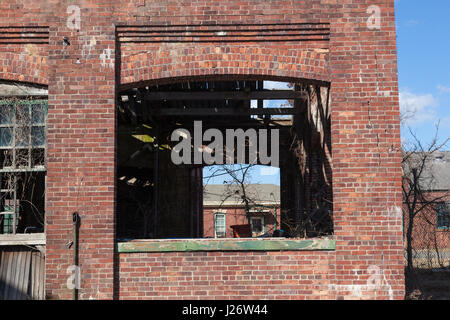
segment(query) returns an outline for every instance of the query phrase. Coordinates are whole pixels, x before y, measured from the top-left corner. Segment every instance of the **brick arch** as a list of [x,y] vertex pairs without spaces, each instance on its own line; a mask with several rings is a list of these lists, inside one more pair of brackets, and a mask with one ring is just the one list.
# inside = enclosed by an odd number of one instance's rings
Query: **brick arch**
[[48,85],[48,68],[46,54],[37,48],[29,47],[27,46],[18,51],[16,50],[0,51],[0,79],[5,80],[37,84],[44,85]]
[[126,88],[138,84],[169,82],[173,79],[179,79],[201,76],[207,78],[227,77],[232,78],[241,77],[250,78],[283,79],[287,82],[291,79],[305,79],[326,82],[330,81],[328,66],[328,52],[324,50],[310,49],[301,50],[295,47],[265,46],[261,45],[247,46],[232,45],[226,46],[207,46],[203,45],[179,46],[171,44],[166,44],[162,46],[139,49],[133,46],[121,48],[120,77],[121,87]]

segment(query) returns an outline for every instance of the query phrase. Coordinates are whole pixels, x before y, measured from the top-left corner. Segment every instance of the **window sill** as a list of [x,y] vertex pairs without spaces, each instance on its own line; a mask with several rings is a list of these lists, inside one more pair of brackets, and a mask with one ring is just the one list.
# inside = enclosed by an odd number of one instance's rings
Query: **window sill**
[[32,233],[30,234],[0,234],[0,246],[4,246],[25,245],[45,245],[46,243],[46,238],[45,233]]
[[238,239],[188,239],[136,240],[125,242],[118,242],[117,247],[119,253],[134,253],[157,252],[181,252],[204,251],[331,251],[335,250],[335,240],[331,238],[298,239],[274,238],[240,238]]

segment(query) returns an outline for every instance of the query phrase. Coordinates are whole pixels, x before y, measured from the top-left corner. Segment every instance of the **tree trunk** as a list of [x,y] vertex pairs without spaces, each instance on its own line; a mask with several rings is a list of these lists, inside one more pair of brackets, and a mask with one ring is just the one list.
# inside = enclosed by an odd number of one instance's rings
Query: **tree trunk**
[[411,213],[409,213],[409,218],[407,232],[406,240],[407,242],[407,270],[409,271],[413,271],[413,267],[412,248],[412,235],[414,223],[414,215]]

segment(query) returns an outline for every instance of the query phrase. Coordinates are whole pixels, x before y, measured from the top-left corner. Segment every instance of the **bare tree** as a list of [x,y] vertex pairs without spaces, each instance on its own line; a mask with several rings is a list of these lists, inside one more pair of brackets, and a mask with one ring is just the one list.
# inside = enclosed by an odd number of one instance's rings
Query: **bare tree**
[[403,200],[404,204],[403,209],[404,220],[407,221],[406,233],[407,271],[413,271],[413,233],[415,225],[415,218],[421,213],[427,210],[435,208],[437,204],[449,196],[449,192],[438,195],[428,192],[429,188],[434,182],[435,178],[432,173],[432,162],[435,153],[441,150],[448,142],[450,138],[447,138],[443,143],[439,143],[438,132],[439,134],[439,125],[438,123],[434,137],[428,146],[424,146],[420,140],[411,129],[409,129],[412,139],[411,145],[403,147],[402,156],[402,167],[403,173],[402,184]]
[[218,166],[213,172],[211,177],[221,176],[225,176],[224,184],[227,185],[226,190],[222,196],[221,205],[227,200],[231,198],[240,198],[244,205],[247,221],[250,221],[250,212],[252,207],[256,204],[256,200],[253,195],[249,188],[251,177],[252,170],[255,166],[255,164],[248,164],[228,165],[227,164]]

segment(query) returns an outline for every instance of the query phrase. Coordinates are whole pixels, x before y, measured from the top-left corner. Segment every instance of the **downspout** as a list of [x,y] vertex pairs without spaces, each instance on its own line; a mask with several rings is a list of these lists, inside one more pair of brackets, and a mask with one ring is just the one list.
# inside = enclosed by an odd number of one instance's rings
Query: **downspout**
[[78,237],[80,221],[80,217],[78,212],[74,212],[73,215],[73,249],[74,247],[73,254],[73,263],[75,267],[75,273],[74,286],[72,296],[73,296],[73,300],[78,300],[78,294],[79,272],[79,268],[78,263],[79,265],[78,253],[79,249],[78,244]]

